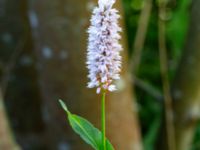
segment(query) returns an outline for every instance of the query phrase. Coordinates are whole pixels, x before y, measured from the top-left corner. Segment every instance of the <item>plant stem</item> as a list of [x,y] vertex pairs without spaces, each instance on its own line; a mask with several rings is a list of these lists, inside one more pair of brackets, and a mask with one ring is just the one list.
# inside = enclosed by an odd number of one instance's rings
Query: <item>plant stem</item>
[[102,97],[102,107],[101,105],[102,109],[102,117],[101,115],[102,119],[101,117],[102,121],[102,140],[103,150],[106,150],[106,128],[105,124],[106,120],[105,115],[105,100],[106,92],[103,92]]
[[176,146],[175,131],[173,116],[174,112],[173,111],[173,106],[171,94],[170,89],[170,84],[168,74],[168,60],[167,56],[166,37],[166,25],[165,21],[166,17],[167,1],[166,0],[162,0],[159,4],[159,17],[158,22],[159,38],[160,64],[161,71],[161,75],[163,87],[164,96],[163,94],[164,100],[165,113],[166,125],[167,139],[168,145],[168,149],[171,150],[176,150]]
[[150,15],[151,17],[152,4],[152,0],[148,0],[144,1],[144,6],[141,12],[140,18],[139,19],[138,26],[135,38],[135,41],[133,43],[133,52],[131,56],[130,64],[129,68],[130,66],[131,73],[133,73],[133,75],[136,75],[141,61],[142,51],[144,47],[144,43],[146,38],[147,31],[149,23]]

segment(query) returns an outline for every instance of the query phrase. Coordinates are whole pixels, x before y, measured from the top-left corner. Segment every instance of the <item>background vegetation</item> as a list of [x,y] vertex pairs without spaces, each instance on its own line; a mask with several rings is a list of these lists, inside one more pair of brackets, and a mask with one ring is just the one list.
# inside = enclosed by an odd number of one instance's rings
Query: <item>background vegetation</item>
[[[45,0],[41,1],[27,0],[0,0],[0,126],[0,150],[13,150],[17,149],[32,150],[46,149],[51,150],[86,150],[90,148],[80,141],[79,137],[75,135],[67,124],[64,112],[60,108],[57,100],[62,97],[73,112],[85,117],[98,127],[100,123],[100,99],[93,90],[86,89],[87,77],[87,72],[85,64],[87,37],[86,31],[89,25],[89,19],[92,8],[96,5],[96,0]],[[117,0],[116,6],[122,15],[121,24],[124,28],[122,43],[125,50],[122,55],[124,56],[122,78],[117,84],[119,91],[108,96],[107,105],[107,121],[108,135],[117,150],[200,150],[200,126],[199,122],[200,106],[200,36],[200,0],[125,0],[121,1]]]

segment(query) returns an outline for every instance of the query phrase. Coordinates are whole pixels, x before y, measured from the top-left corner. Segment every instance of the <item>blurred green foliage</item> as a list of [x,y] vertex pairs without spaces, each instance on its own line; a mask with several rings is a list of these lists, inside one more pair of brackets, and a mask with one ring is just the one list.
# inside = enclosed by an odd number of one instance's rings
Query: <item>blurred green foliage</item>
[[[176,72],[183,49],[188,27],[189,19],[190,4],[191,0],[170,0],[167,8],[166,27],[166,39],[168,54],[168,58],[169,72],[170,82],[172,82]],[[154,0],[150,19],[144,47],[142,53],[142,57],[139,69],[136,75],[145,82],[149,84],[161,93],[162,93],[162,86],[160,74],[159,49],[158,51],[158,9],[157,2],[158,1]],[[145,150],[153,150],[155,145],[161,122],[161,119],[163,111],[163,106],[162,100],[157,100],[153,97],[140,88],[136,87],[136,93],[139,111],[139,115],[142,128],[143,142]],[[127,32],[129,52],[131,54],[133,50],[132,46],[134,41],[135,36],[141,11],[143,8],[145,0],[123,0],[124,4],[126,28]],[[200,139],[200,127],[198,127],[194,142],[193,150],[200,150],[200,145],[197,139]]]
[[199,123],[196,133],[192,146],[193,146],[192,149],[193,150],[199,150],[200,148],[200,141],[199,143],[200,137],[200,123]]

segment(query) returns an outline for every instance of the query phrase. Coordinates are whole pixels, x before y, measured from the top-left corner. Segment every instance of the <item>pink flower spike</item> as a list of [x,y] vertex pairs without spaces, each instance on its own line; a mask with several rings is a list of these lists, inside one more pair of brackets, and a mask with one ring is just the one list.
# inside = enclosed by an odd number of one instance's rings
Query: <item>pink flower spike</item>
[[118,20],[120,17],[117,10],[113,8],[112,7],[116,0],[99,0],[98,3],[99,5],[93,11],[92,15],[91,20],[90,19],[91,24],[88,30],[89,36],[88,40],[87,57],[87,62],[86,62],[89,73],[88,77],[89,79],[88,88],[92,88],[97,87],[97,91],[98,95],[101,91],[113,91],[117,89],[113,83],[114,80],[119,80],[120,78],[119,74],[121,70],[121,60],[120,51],[122,50],[122,46],[118,43],[121,37],[119,33],[121,29],[118,25]]

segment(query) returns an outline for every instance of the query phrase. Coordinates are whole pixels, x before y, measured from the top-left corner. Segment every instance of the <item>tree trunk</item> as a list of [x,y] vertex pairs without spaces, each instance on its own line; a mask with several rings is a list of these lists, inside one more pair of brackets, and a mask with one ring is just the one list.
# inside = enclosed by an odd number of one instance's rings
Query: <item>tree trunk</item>
[[174,108],[175,112],[174,116],[175,122],[176,134],[177,150],[189,150],[191,147],[191,145],[195,131],[196,126],[200,116],[200,75],[199,77],[200,71],[200,27],[200,10],[199,8],[200,4],[200,0],[193,0],[192,5],[189,30],[185,47],[181,62],[177,73],[172,91],[173,91],[174,103]]
[[[41,147],[42,143],[39,137],[41,136],[43,129],[43,125],[41,116],[40,105],[40,94],[38,88],[36,72],[35,65],[35,59],[33,55],[32,46],[32,42],[30,32],[29,24],[27,14],[27,1],[21,0],[17,1],[9,0],[0,0],[0,33],[1,37],[0,44],[0,83],[3,90],[3,96],[5,108],[12,128],[13,134],[16,138],[17,141],[23,149],[45,149]],[[1,149],[4,150],[13,150],[11,149]],[[0,128],[2,127],[0,124]]]
[[[81,141],[79,137],[72,131],[66,119],[65,114],[59,105],[58,100],[60,98],[64,100],[72,112],[80,115],[86,118],[93,123],[96,127],[100,128],[100,97],[95,92],[95,90],[87,89],[87,72],[85,63],[87,35],[86,31],[89,25],[89,17],[91,14],[91,10],[96,3],[85,0],[51,0],[35,1],[31,0],[30,4],[29,17],[33,33],[38,61],[38,72],[40,77],[41,91],[44,99],[43,104],[44,119],[47,126],[47,129],[45,133],[46,145],[48,145],[48,149],[58,149],[87,150],[90,148]],[[116,83],[119,89],[117,92],[109,94],[106,99],[107,123],[107,135],[111,140],[116,150],[141,150],[140,135],[136,114],[135,105],[134,106],[131,84],[128,80],[126,48],[123,52],[124,57],[122,79]],[[119,0],[117,3],[117,7],[121,9]],[[123,45],[126,45],[124,37],[123,38]]]

